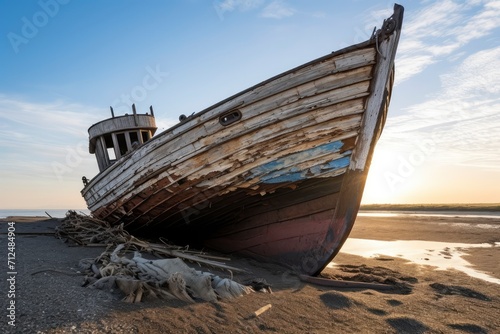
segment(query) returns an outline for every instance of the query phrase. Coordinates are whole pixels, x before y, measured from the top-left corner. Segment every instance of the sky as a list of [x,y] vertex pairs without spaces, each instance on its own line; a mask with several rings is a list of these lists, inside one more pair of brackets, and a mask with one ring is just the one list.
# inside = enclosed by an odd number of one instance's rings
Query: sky
[[[84,209],[86,204],[80,194],[83,176],[90,178],[98,173],[95,157],[88,153],[88,127],[110,116],[109,106],[113,107],[117,115],[130,112],[132,103],[136,104],[139,113],[144,113],[153,105],[159,132],[177,123],[179,115],[197,112],[270,77],[336,50],[368,39],[375,27],[392,14],[394,2],[366,0],[343,1],[257,0],[173,0],[169,1],[107,0],[49,0],[27,1],[0,0],[0,209]],[[403,28],[396,60],[396,79],[386,126],[376,148],[362,203],[500,203],[500,1],[436,1],[400,1],[405,8]]]

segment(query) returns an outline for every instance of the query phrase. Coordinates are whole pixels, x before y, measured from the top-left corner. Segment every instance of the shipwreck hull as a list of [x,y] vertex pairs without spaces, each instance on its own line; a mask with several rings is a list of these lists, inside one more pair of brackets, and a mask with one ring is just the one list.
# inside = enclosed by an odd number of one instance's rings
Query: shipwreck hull
[[[316,273],[324,266],[325,258],[325,253],[331,256],[331,246],[322,250],[320,246],[325,245],[325,237],[329,234],[331,243],[342,244],[341,238],[348,235],[342,229],[352,225],[343,222],[336,227],[332,223],[343,177],[310,179],[300,182],[295,189],[280,188],[274,193],[262,196],[248,197],[243,193],[234,195],[240,205],[234,209],[229,208],[221,202],[212,206],[214,211],[227,214],[213,216],[209,214],[203,220],[217,222],[201,230],[203,243],[208,247],[228,252],[232,252],[263,260],[287,265],[294,271],[305,273]],[[230,223],[238,220],[238,224]]]
[[396,4],[394,14],[370,40],[330,54],[277,76],[248,89],[186,119],[176,126],[143,143],[141,147],[123,156],[96,176],[81,192],[94,216],[115,223],[124,223],[133,230],[158,229],[165,238],[203,244],[224,252],[236,252],[285,265],[300,273],[318,274],[337,253],[349,234],[357,214],[373,150],[383,127],[392,89],[395,54],[401,28],[403,9]]

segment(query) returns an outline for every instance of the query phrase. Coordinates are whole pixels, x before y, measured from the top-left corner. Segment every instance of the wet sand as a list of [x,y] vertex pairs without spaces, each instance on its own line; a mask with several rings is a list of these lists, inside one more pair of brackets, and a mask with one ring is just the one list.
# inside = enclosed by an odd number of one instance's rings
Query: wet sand
[[[241,281],[256,277],[264,278],[272,285],[273,294],[255,293],[230,301],[214,303],[203,302],[192,304],[176,301],[149,301],[136,304],[122,303],[120,294],[80,287],[83,277],[77,273],[79,259],[97,257],[104,249],[98,248],[71,247],[51,235],[58,221],[42,218],[30,219],[11,218],[6,221],[19,221],[16,225],[16,329],[7,324],[5,298],[1,304],[0,333],[31,333],[39,331],[43,333],[497,333],[500,326],[500,285],[475,278],[455,269],[435,270],[431,261],[426,265],[417,265],[397,255],[388,256],[381,250],[380,254],[368,258],[342,252],[334,260],[335,264],[323,271],[323,277],[392,284],[396,288],[386,291],[363,288],[334,288],[303,283],[288,270],[275,265],[267,265],[250,260],[232,257],[231,265],[250,270],[252,274],[236,274],[233,279]],[[417,240],[475,244],[500,242],[500,219],[441,217],[359,217],[350,236],[354,239],[381,240]],[[464,258],[477,269],[500,280],[500,246],[486,248],[463,248]],[[7,223],[0,223],[0,253],[4,260],[7,256],[6,236]],[[3,265],[1,293],[6,294],[6,266]],[[252,313],[269,303],[272,307],[257,317]]]

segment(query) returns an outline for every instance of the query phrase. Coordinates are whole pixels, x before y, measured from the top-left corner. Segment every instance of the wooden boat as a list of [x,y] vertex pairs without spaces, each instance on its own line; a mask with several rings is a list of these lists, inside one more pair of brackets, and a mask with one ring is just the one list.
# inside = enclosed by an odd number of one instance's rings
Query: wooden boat
[[395,5],[393,15],[366,41],[329,54],[267,80],[189,117],[181,117],[179,124],[153,137],[156,129],[153,112],[138,115],[134,107],[132,115],[114,117],[90,126],[90,153],[95,153],[101,173],[86,183],[82,193],[93,216],[114,223],[123,223],[132,230],[151,231],[168,239],[193,245],[198,244],[229,253],[233,252],[284,265],[301,274],[316,275],[331,261],[347,238],[357,215],[374,147],[383,127],[390,99],[394,72],[394,60],[402,25],[403,7]]

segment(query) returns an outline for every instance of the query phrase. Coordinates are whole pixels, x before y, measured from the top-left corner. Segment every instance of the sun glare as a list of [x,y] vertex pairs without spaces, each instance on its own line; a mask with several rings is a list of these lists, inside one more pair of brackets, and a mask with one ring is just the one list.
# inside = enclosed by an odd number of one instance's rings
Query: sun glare
[[403,157],[403,156],[380,147],[374,154],[364,192],[362,204],[389,203],[413,203],[412,199],[418,191],[422,184],[422,177],[423,169]]

